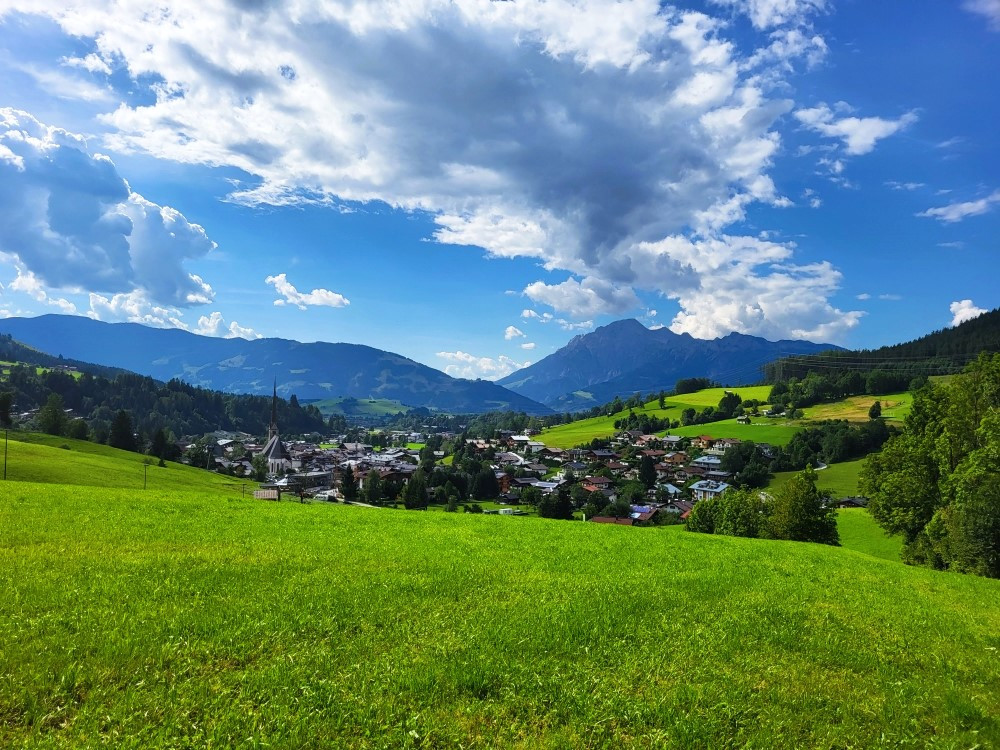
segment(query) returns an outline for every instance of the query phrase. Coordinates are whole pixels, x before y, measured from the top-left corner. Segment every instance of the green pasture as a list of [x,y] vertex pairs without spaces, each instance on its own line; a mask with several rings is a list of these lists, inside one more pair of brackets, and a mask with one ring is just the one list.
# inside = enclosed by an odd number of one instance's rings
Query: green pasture
[[76,487],[8,482],[0,503],[0,746],[43,748],[439,748],[1000,747],[1000,582],[909,567],[845,549],[807,544],[706,536],[675,529],[615,527],[576,522],[368,509],[325,504],[272,503],[197,493],[99,489],[83,495]]
[[[144,476],[148,493],[182,490],[198,490],[214,494],[239,493],[244,489],[238,479],[168,461],[165,467],[158,467],[157,460],[141,454],[121,450],[97,443],[41,434],[10,431],[7,449],[7,480],[12,481],[34,482],[76,486],[75,493],[80,487],[143,488]],[[244,482],[247,491],[256,487],[254,483]]]
[[879,558],[899,562],[902,545],[902,540],[899,536],[891,537],[886,534],[865,509],[839,509],[837,521],[841,544],[845,549],[849,549]]
[[[11,368],[14,366],[33,367],[37,376],[53,370],[54,368],[32,365],[27,363],[7,361],[0,361],[0,378],[6,379],[9,376]],[[76,371],[67,371],[65,372],[75,379],[79,379],[83,373]]]
[[912,394],[908,392],[894,393],[896,394],[854,396],[832,403],[819,404],[803,409],[804,417],[811,421],[830,420],[846,420],[856,422],[869,421],[869,410],[876,400],[880,401],[882,409],[882,417],[888,421],[901,422],[909,412],[912,404]]
[[[833,464],[824,469],[817,471],[817,487],[822,490],[830,490],[835,498],[839,498],[858,495],[858,476],[865,459],[856,460]],[[777,487],[791,479],[798,472],[792,471],[776,472],[769,485],[770,489]]]
[[799,423],[792,423],[783,419],[777,420],[762,418],[754,418],[750,424],[740,424],[734,419],[670,429],[667,434],[691,437],[705,435],[715,438],[734,438],[775,445],[786,445],[801,427]]
[[309,402],[318,408],[324,417],[328,417],[332,415],[361,416],[377,416],[394,415],[400,412],[407,412],[411,407],[404,405],[399,400],[381,399],[363,399],[359,398],[354,401],[346,412],[342,405],[346,397],[338,397]]
[[700,410],[708,406],[717,407],[720,401],[727,391],[736,393],[744,400],[756,400],[763,404],[767,404],[772,386],[768,385],[760,386],[730,387],[710,388],[669,398],[666,401],[673,403],[684,404],[684,408],[691,406]]

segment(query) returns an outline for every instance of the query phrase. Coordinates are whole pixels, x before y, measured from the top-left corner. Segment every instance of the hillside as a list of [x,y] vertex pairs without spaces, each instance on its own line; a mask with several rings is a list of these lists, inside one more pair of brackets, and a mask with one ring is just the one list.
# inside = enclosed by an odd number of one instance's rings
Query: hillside
[[82,440],[40,434],[10,431],[8,435],[6,476],[9,482],[30,482],[46,484],[74,485],[77,495],[82,487],[141,489],[145,484],[147,493],[186,491],[197,491],[211,495],[243,492],[239,480],[173,462],[161,467],[148,456]]
[[89,746],[468,747],[864,747],[937,744],[943,747],[996,746],[1000,741],[1000,582],[915,569],[845,549],[689,534],[680,529],[635,529],[539,520],[214,499],[182,493],[79,489],[10,482],[0,501],[0,745]]
[[46,352],[125,369],[165,381],[177,378],[193,385],[231,393],[269,394],[276,377],[280,395],[312,400],[346,396],[395,400],[410,406],[421,406],[456,413],[477,413],[508,408],[533,414],[550,413],[546,407],[489,381],[458,379],[399,355],[361,345],[344,343],[303,343],[282,339],[260,339],[251,341],[201,336],[177,329],[156,329],[132,323],[105,323],[78,316],[46,315],[34,318],[12,318],[0,320],[0,331]]
[[762,365],[784,355],[818,352],[838,348],[828,344],[817,344],[805,341],[772,341],[734,333],[720,339],[706,340],[695,339],[688,334],[676,334],[665,328],[650,330],[634,319],[615,321],[588,334],[575,337],[563,348],[528,367],[517,371],[496,382],[517,392],[546,404],[557,411],[573,411],[587,408],[638,392],[647,393],[662,390],[672,390],[678,379],[686,377],[707,377],[726,385],[737,385],[760,382]]
[[956,373],[982,352],[1000,352],[1000,308],[969,320],[957,326],[936,331],[914,340],[870,350],[845,350],[825,352],[817,355],[799,354],[777,360],[764,368],[768,383],[795,377],[801,379],[811,372],[826,376],[855,372],[866,373],[880,371],[897,377],[904,386],[910,379],[920,376],[948,375]]

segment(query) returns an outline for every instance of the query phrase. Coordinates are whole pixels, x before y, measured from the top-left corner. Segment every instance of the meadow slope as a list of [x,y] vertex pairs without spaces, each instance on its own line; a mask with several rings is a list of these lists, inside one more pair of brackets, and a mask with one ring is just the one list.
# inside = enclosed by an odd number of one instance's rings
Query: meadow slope
[[85,497],[65,486],[7,482],[0,507],[0,747],[167,747],[783,747],[998,746],[1000,736],[1000,582],[911,568],[848,550],[811,545],[695,535],[676,528],[640,529],[534,519],[378,510],[132,490],[94,490]]

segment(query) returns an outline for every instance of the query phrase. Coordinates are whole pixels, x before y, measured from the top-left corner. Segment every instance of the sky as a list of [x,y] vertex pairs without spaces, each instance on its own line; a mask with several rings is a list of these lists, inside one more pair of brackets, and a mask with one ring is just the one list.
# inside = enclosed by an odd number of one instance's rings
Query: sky
[[572,337],[626,316],[702,339],[736,332],[868,348],[912,339],[1000,306],[1000,84],[1000,0],[695,0],[673,4],[646,0],[448,1],[203,0],[199,3],[135,0],[0,0],[0,317],[62,313],[180,328],[211,336],[357,342],[399,353],[457,376],[496,379],[556,351]]

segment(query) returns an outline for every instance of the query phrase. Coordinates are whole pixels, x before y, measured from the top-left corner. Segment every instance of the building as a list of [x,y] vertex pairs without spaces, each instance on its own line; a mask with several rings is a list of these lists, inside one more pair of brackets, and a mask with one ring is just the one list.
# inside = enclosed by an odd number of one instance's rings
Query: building
[[724,482],[719,482],[711,480],[701,480],[691,485],[690,490],[695,501],[717,497],[730,488],[730,485]]
[[262,452],[268,462],[268,472],[272,474],[281,474],[289,470],[292,465],[292,457],[281,441],[277,423],[277,406],[276,385],[275,381],[272,399],[272,406],[271,419],[268,431],[268,440]]

